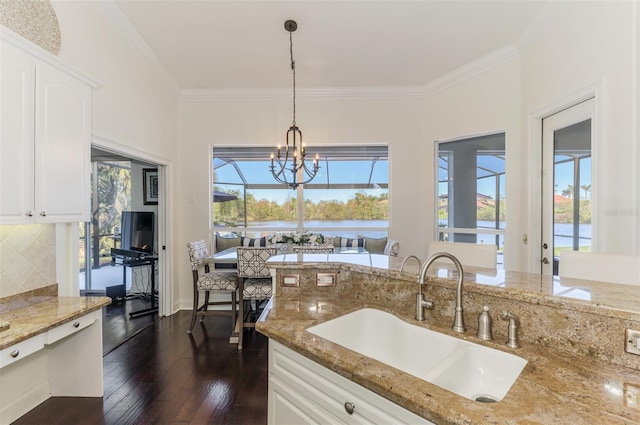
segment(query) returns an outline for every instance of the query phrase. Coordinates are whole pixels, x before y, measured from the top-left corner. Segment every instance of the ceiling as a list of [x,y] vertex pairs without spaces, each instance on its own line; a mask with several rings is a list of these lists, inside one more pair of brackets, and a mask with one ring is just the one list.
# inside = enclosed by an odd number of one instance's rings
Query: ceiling
[[412,86],[424,85],[463,66],[506,46],[513,45],[542,13],[547,1],[522,0],[420,1],[347,1],[343,0],[317,1],[304,0],[288,1],[203,0],[197,1],[169,0],[142,1],[114,0],[115,4],[155,54],[165,70],[181,89],[246,89],[291,87],[289,34],[284,28],[285,19],[294,19],[298,24],[298,30],[292,33],[297,87],[322,88]]

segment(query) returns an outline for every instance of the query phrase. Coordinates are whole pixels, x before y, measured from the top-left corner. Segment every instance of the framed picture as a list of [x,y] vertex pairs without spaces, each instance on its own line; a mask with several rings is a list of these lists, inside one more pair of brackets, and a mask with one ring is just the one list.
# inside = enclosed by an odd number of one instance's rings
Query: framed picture
[[143,195],[144,205],[158,205],[158,173],[157,169],[153,169],[145,168],[143,171]]

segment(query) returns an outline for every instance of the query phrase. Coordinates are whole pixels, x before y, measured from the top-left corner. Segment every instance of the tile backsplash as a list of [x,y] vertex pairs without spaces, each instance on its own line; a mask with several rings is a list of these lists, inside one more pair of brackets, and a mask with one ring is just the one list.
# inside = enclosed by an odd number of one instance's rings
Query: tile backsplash
[[29,225],[0,225],[0,298],[10,296],[48,286],[56,282],[56,230],[54,224],[33,224]]

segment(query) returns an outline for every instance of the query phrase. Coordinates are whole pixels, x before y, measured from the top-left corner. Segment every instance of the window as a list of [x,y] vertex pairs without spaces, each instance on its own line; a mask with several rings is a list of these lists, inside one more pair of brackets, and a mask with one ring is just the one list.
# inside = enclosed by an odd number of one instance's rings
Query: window
[[506,225],[505,206],[505,186],[506,182],[505,163],[505,133],[490,135],[447,142],[437,143],[437,154],[438,185],[437,192],[437,219],[438,239],[458,242],[495,244],[498,249],[498,264],[503,265],[502,259],[504,240],[504,230]]
[[554,248],[554,259],[560,250],[567,249],[586,251],[591,251],[591,161],[591,119],[554,131],[554,200],[553,204]]
[[256,147],[213,147],[213,177],[212,230],[220,234],[233,233],[253,237],[284,231],[306,231],[319,232],[325,235],[384,237],[388,232],[389,203],[388,198],[388,146],[358,146],[320,147],[308,147],[310,153],[319,155],[320,170],[311,182],[294,190],[275,181],[269,170],[272,148]]

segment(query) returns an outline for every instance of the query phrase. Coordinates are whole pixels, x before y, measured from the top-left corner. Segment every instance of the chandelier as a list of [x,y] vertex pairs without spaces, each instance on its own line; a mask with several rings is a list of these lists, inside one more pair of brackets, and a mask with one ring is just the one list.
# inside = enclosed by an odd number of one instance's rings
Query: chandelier
[[296,189],[299,185],[308,183],[315,177],[319,169],[318,162],[319,158],[317,153],[310,168],[305,160],[306,158],[306,152],[305,147],[302,141],[302,133],[296,124],[296,108],[295,101],[296,97],[295,72],[295,62],[293,58],[293,53],[292,34],[297,28],[297,23],[292,20],[287,20],[284,25],[285,29],[289,32],[290,46],[291,67],[293,78],[293,117],[292,124],[286,134],[286,143],[283,154],[280,144],[278,145],[276,154],[271,153],[271,164],[269,168],[275,180]]

